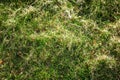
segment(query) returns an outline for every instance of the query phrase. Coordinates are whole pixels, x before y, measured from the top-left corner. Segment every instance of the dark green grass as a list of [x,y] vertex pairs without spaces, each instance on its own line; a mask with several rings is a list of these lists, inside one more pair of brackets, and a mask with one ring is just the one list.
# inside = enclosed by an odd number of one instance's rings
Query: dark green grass
[[[11,0],[7,1],[3,0],[0,3],[0,80],[119,80],[120,78],[120,38],[120,23],[119,16],[120,12],[117,5],[119,5],[119,0],[115,1],[113,0],[113,4],[112,4],[106,0],[104,4],[103,4],[102,0],[98,1],[95,0],[87,2],[87,0],[78,1],[74,0],[61,0],[63,1],[55,0],[38,0],[30,1],[24,0],[26,1],[18,0],[20,1]],[[112,5],[115,9],[115,13],[114,11],[110,13],[114,16],[115,21],[111,21],[110,19],[109,10],[106,8]],[[102,8],[98,8],[101,6],[97,5],[102,3]],[[101,13],[101,16],[97,15]]]

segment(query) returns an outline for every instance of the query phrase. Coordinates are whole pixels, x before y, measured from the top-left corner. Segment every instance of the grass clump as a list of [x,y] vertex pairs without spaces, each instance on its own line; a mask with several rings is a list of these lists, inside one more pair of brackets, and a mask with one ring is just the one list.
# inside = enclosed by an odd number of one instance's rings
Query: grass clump
[[87,63],[90,65],[91,77],[93,80],[105,80],[103,79],[109,80],[113,80],[118,78],[116,67],[117,65],[115,60],[113,60],[115,59],[106,55],[102,55],[102,56],[99,55],[96,59],[92,59],[94,60]]

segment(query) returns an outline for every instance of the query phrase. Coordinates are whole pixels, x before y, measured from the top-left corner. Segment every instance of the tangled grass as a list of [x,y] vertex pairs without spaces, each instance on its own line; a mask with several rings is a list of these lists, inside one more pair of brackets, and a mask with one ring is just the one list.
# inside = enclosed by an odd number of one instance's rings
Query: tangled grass
[[29,0],[31,1],[23,0],[1,0],[0,3],[0,76],[1,80],[41,80],[57,79],[68,80],[119,80],[120,78],[120,22],[119,13],[120,15],[119,6],[119,0],[98,0],[100,1],[92,0]]

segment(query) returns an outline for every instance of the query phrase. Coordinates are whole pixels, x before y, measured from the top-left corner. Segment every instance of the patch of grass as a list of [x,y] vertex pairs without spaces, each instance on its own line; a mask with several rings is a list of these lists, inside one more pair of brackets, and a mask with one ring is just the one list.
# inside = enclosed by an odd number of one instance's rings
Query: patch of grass
[[98,0],[100,1],[94,0],[83,0],[80,2],[78,3],[83,3],[79,5],[80,7],[79,15],[88,15],[85,17],[87,17],[91,18],[99,23],[102,22],[113,22],[119,19],[120,15],[119,12],[120,14],[120,9],[119,11],[120,5],[119,6],[120,2],[119,0],[111,0],[113,1],[106,0],[102,1],[104,0]]
[[[98,1],[94,0],[54,0],[34,0],[29,1],[25,0],[25,1],[21,0],[17,1],[18,0],[2,0],[0,3],[0,71],[0,76],[1,80],[6,80],[4,79],[11,80],[39,80],[37,79],[44,80],[54,79],[71,80],[79,80],[77,79],[84,80],[116,80],[120,78],[119,73],[120,75],[120,58],[119,60],[120,54],[120,28],[119,23],[120,25],[119,14],[119,0],[113,0],[113,4],[107,0],[103,2],[102,0]],[[112,17],[116,19],[113,21],[110,20],[111,16],[112,13]],[[109,11],[108,7],[111,7],[112,12]]]

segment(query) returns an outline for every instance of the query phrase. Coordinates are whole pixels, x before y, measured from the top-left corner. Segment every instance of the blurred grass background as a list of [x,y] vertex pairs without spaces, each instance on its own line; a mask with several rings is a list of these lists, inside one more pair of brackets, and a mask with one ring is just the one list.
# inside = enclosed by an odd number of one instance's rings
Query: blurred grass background
[[120,0],[1,0],[0,3],[0,79],[3,80],[119,80],[120,78]]

